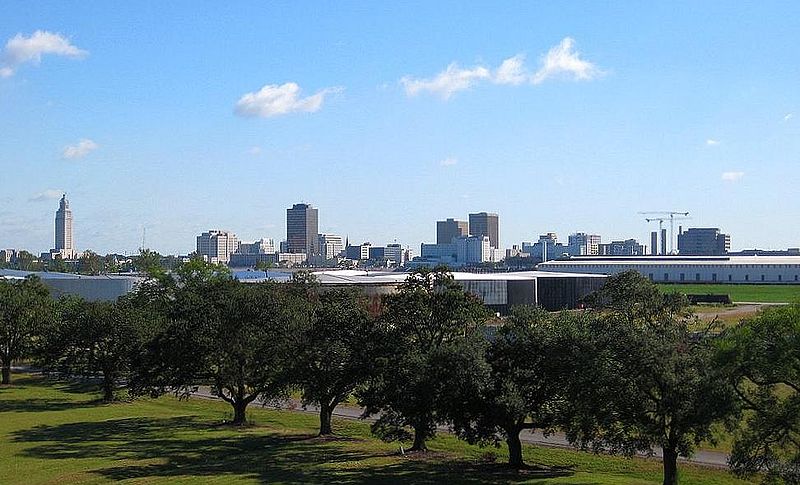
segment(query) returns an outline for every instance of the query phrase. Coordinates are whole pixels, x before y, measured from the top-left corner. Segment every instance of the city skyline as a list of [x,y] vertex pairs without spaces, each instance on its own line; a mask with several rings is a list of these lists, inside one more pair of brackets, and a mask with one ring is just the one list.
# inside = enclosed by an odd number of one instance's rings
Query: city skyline
[[0,201],[0,246],[45,252],[52,248],[52,204],[66,191],[75,214],[76,247],[104,253],[136,251],[146,229],[148,246],[165,254],[191,251],[196,236],[211,227],[234,231],[242,240],[283,239],[286,207],[303,200],[320,209],[319,232],[340,234],[353,242],[400,243],[413,248],[436,239],[432,222],[485,210],[502,216],[501,243],[506,248],[548,232],[601,234],[605,240],[633,238],[645,243],[655,226],[644,221],[638,211],[681,210],[693,214],[685,226],[718,227],[732,236],[732,249],[798,247],[800,236],[791,223],[800,211],[800,201],[790,196],[800,184],[800,91],[800,33],[796,27],[800,4],[731,5],[721,2],[664,7],[622,3],[611,5],[463,5],[454,3],[386,5],[366,9],[355,3],[320,6],[302,14],[287,4],[212,5],[178,4],[152,6],[51,3],[6,8],[0,39],[0,169],[5,175]]

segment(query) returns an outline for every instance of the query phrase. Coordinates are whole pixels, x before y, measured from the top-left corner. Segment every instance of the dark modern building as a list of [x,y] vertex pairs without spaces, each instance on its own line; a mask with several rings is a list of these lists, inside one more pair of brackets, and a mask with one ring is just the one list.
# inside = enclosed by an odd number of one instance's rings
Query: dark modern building
[[290,253],[305,253],[310,256],[319,254],[318,227],[318,209],[314,208],[308,204],[294,204],[292,208],[287,209],[287,251]]
[[730,236],[720,232],[719,228],[690,228],[678,234],[678,250],[680,255],[695,255],[699,256],[718,255],[726,255],[730,250]]
[[469,223],[466,221],[460,221],[449,218],[443,221],[437,221],[437,244],[449,244],[456,238],[469,235]]
[[470,235],[479,237],[488,236],[491,248],[500,249],[499,236],[499,219],[497,214],[493,213],[482,212],[478,213],[469,214],[469,220],[468,225]]

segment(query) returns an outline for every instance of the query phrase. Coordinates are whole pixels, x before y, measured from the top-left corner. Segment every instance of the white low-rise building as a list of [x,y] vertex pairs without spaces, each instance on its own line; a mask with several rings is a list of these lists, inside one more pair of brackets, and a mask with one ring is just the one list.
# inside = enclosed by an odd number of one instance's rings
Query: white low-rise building
[[800,284],[800,256],[647,256],[645,257],[623,257],[605,258],[581,257],[545,262],[538,265],[537,270],[567,273],[596,274],[612,275],[633,269],[657,283],[731,283]]

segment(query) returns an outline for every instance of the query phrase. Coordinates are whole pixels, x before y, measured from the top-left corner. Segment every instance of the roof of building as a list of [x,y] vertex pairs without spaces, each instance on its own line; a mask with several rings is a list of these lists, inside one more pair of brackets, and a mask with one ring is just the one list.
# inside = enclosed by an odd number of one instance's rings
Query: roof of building
[[112,279],[141,279],[144,278],[136,274],[126,275],[122,274],[118,275],[111,275],[107,274],[99,275],[83,275],[71,273],[47,272],[39,272],[18,270],[6,269],[0,269],[0,277],[15,279],[25,278],[32,275],[38,276],[41,280],[70,279],[80,279],[84,280],[97,279],[101,279],[105,280]]
[[[314,275],[321,284],[326,285],[347,284],[378,285],[387,284],[394,285],[402,283],[407,279],[409,273],[396,271],[337,270],[336,270],[314,271]],[[591,274],[563,273],[548,271],[527,271],[523,272],[481,273],[453,272],[454,280],[459,281],[491,281],[530,280],[538,278],[546,278],[565,277],[569,278],[584,277],[593,278],[604,277],[604,275]],[[234,271],[233,276],[241,281],[252,282],[259,282],[269,280],[283,282],[291,280],[291,272],[281,271]]]

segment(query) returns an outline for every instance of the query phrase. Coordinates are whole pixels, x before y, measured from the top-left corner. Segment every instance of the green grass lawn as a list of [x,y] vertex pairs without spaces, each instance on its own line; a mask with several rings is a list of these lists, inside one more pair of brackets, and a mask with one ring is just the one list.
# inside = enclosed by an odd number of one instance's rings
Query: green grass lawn
[[733,302],[791,303],[800,300],[800,285],[720,284],[657,284],[663,292],[679,292],[687,294],[729,294]]
[[[225,403],[196,399],[182,402],[170,397],[109,404],[97,403],[97,394],[79,386],[52,383],[37,377],[18,376],[12,387],[0,388],[0,484],[107,483],[120,480],[129,483],[386,483],[452,483],[619,484],[640,485],[661,483],[661,470],[659,461],[601,456],[586,453],[529,446],[525,447],[525,460],[545,467],[518,472],[484,461],[487,451],[495,452],[499,461],[505,460],[505,448],[476,448],[445,435],[432,440],[429,453],[413,456],[399,456],[397,445],[384,443],[371,437],[366,423],[342,420],[335,421],[336,439],[315,438],[317,421],[314,415],[285,411],[275,411],[253,406],[249,416],[254,425],[238,429],[221,424],[231,415]],[[732,484],[749,482],[736,480],[725,471],[681,465],[681,484]]]

